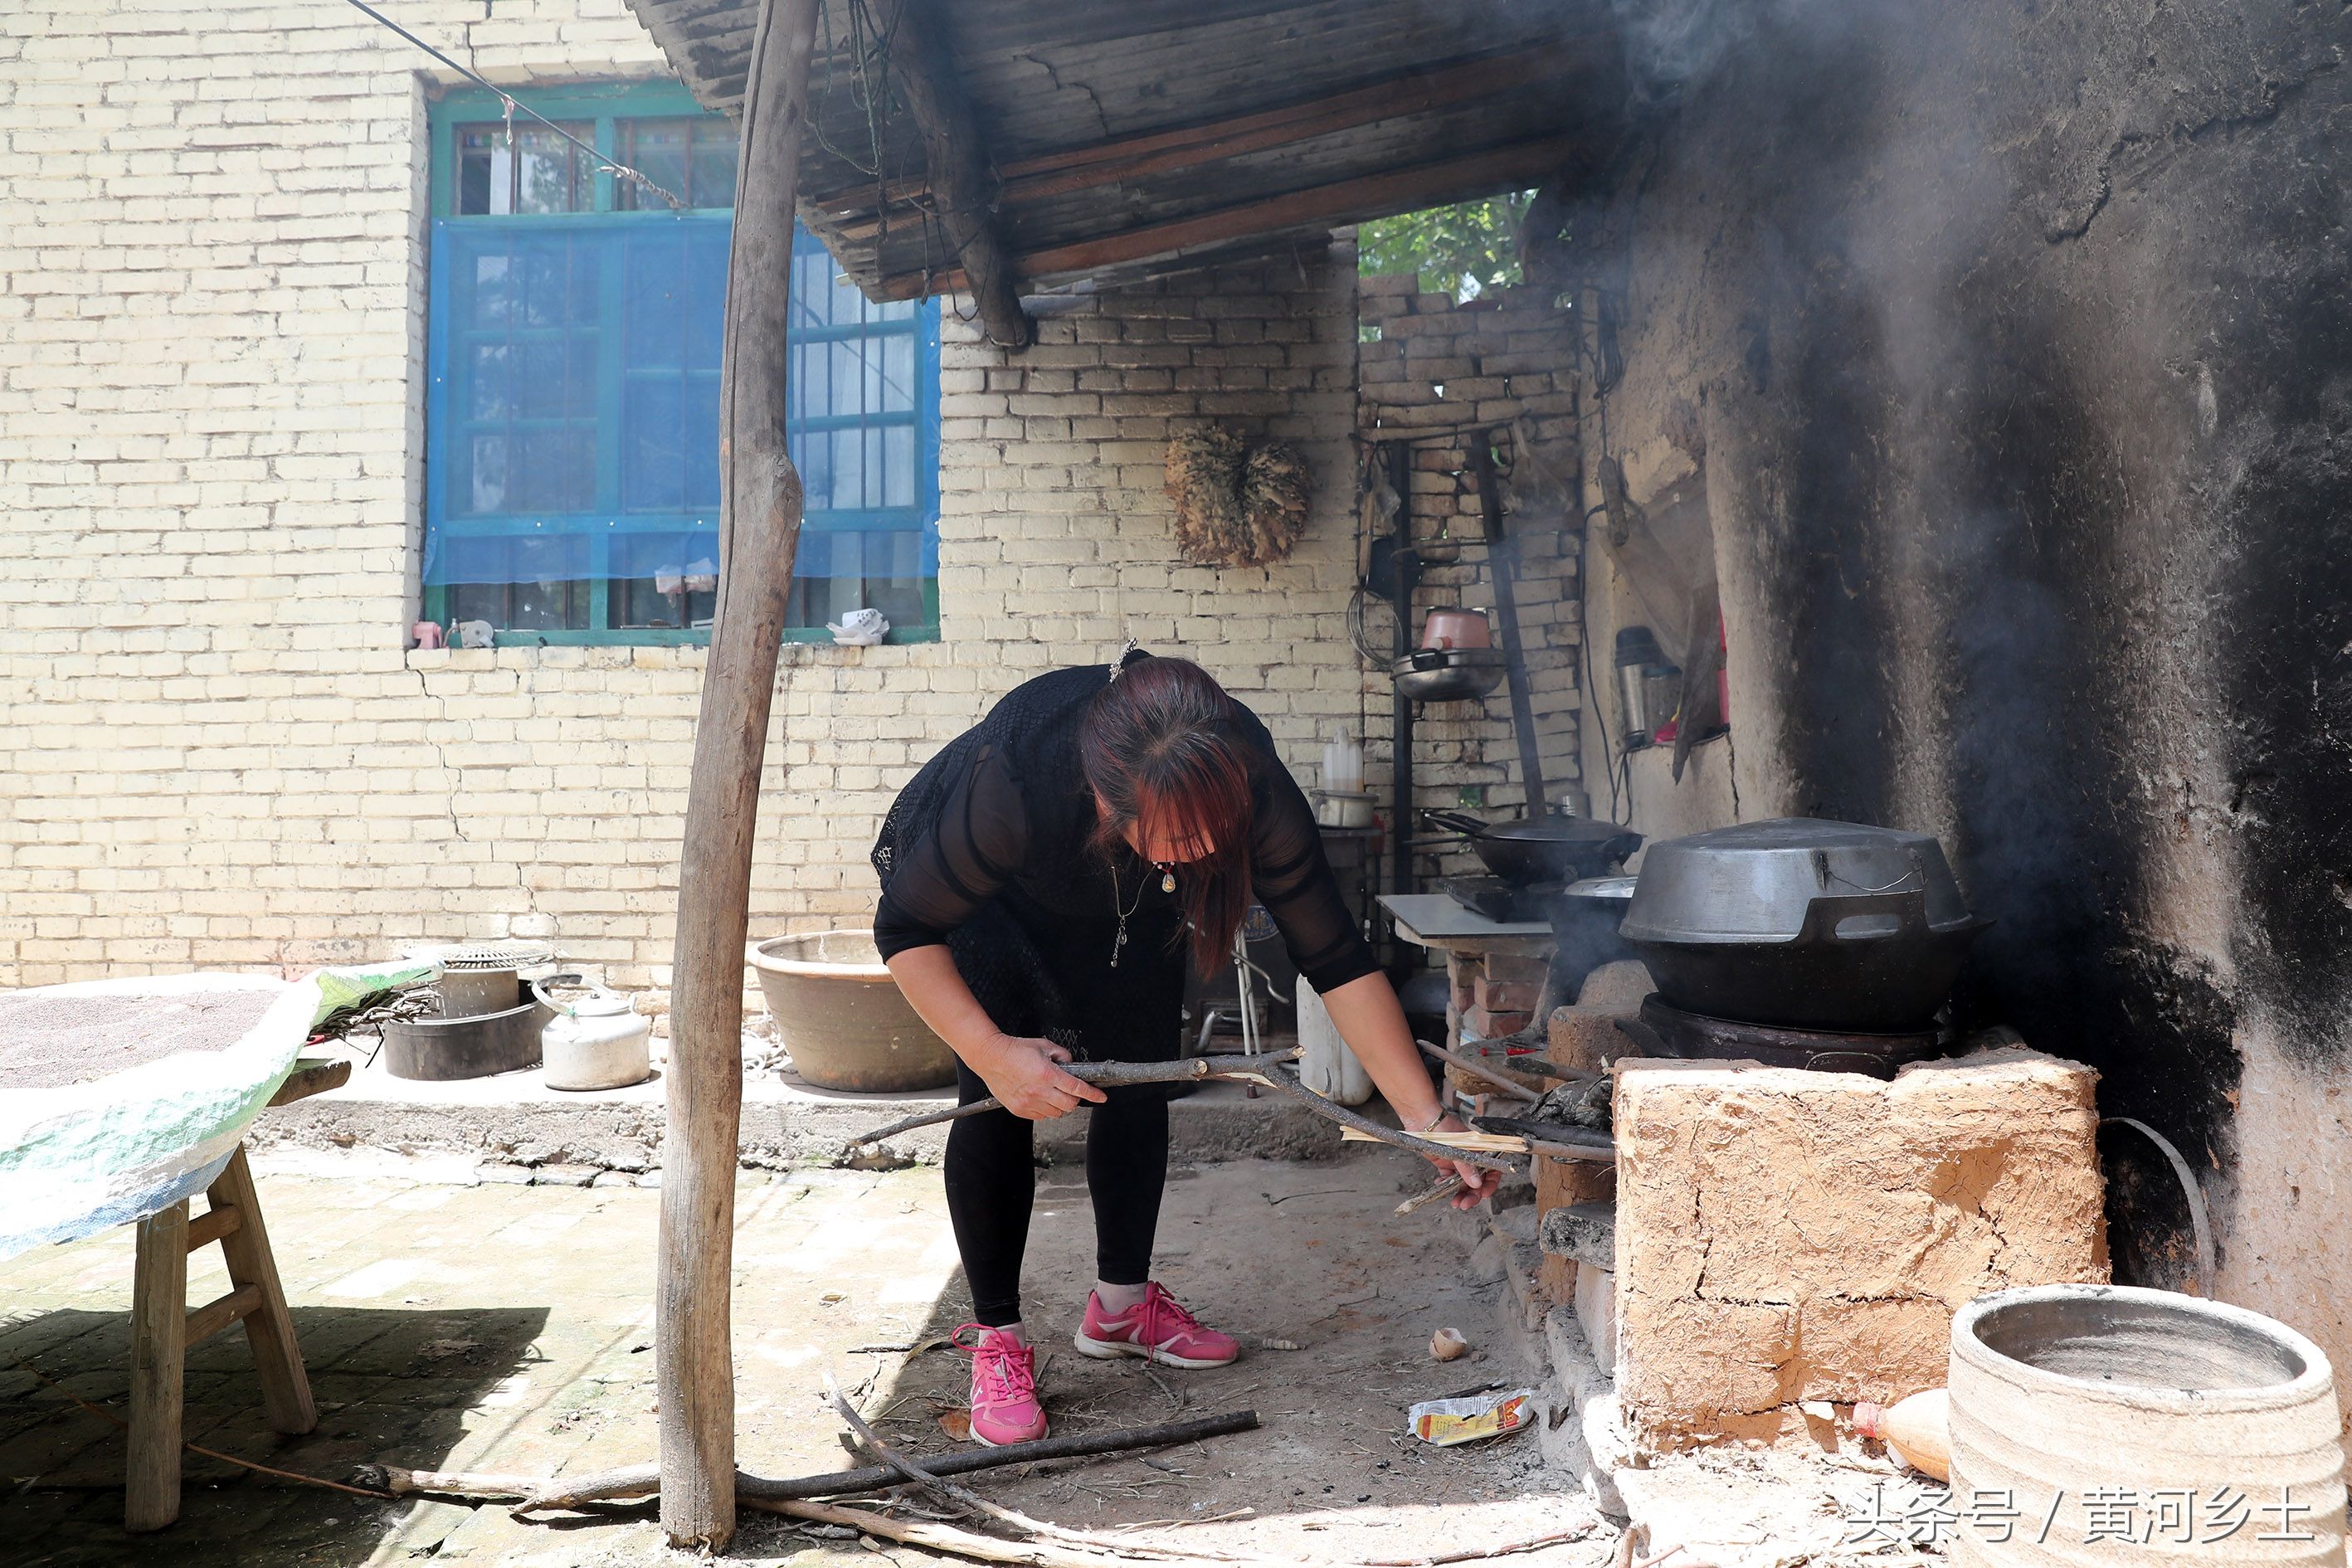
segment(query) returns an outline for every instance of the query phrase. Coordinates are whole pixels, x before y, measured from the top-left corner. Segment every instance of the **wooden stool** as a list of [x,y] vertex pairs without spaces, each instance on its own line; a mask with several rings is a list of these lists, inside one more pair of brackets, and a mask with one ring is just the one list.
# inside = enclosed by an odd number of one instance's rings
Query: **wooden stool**
[[[191,1218],[189,1199],[138,1221],[131,1319],[131,1376],[125,1526],[131,1531],[157,1531],[174,1522],[180,1513],[184,1360],[187,1348],[237,1322],[244,1323],[268,1420],[275,1430],[295,1436],[314,1429],[317,1413],[242,1143],[207,1191],[207,1212]],[[222,1247],[233,1288],[227,1294],[191,1312],[186,1306],[188,1253],[215,1241]],[[335,1087],[349,1077],[349,1064],[337,1062],[293,1072],[269,1103],[278,1105]]]

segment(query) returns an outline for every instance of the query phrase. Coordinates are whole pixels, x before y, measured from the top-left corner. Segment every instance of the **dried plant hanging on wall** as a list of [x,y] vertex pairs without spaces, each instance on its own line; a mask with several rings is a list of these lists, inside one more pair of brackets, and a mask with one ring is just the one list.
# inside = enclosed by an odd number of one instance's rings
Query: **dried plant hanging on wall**
[[1164,490],[1176,503],[1175,533],[1180,553],[1193,563],[1217,567],[1264,566],[1285,558],[1305,531],[1311,495],[1311,476],[1305,457],[1286,442],[1267,441],[1252,449],[1243,436],[1225,426],[1207,425],[1181,431],[1169,442]]

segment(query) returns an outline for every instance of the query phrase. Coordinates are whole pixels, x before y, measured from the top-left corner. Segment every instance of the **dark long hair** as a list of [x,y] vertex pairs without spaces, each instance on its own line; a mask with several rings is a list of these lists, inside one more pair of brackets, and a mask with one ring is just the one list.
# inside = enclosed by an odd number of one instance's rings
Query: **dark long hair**
[[1183,846],[1175,896],[1190,930],[1192,958],[1204,975],[1224,960],[1250,901],[1249,855],[1253,824],[1252,752],[1241,729],[1239,706],[1199,665],[1176,658],[1147,657],[1129,663],[1090,703],[1078,728],[1081,765],[1087,780],[1107,807],[1092,838],[1096,849],[1108,858],[1116,855],[1129,826],[1141,826],[1145,841],[1163,836]]

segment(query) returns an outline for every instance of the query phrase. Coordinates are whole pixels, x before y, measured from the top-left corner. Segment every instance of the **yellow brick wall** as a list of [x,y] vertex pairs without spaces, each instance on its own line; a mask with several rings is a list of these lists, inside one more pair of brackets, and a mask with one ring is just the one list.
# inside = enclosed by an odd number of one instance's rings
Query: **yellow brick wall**
[[[0,986],[200,966],[279,969],[384,955],[408,942],[496,936],[519,916],[553,917],[565,952],[627,985],[666,984],[679,837],[702,661],[699,650],[617,647],[406,652],[415,605],[423,439],[425,130],[431,61],[341,5],[37,0],[0,14]],[[1384,782],[1386,675],[1360,669],[1343,629],[1355,559],[1353,256],[1315,248],[1048,306],[1036,348],[1008,362],[950,315],[944,331],[940,645],[785,650],[752,898],[757,932],[865,921],[874,889],[864,855],[892,794],[928,753],[1013,683],[1052,664],[1106,659],[1126,635],[1200,658],[1265,717],[1305,783],[1331,730],[1370,712],[1374,783]],[[1300,442],[1318,487],[1310,531],[1291,559],[1265,572],[1214,572],[1173,559],[1160,460],[1172,428],[1208,416]],[[503,84],[664,74],[658,52],[614,0],[389,0],[390,14]],[[1503,776],[1491,721],[1431,714],[1432,781]]]

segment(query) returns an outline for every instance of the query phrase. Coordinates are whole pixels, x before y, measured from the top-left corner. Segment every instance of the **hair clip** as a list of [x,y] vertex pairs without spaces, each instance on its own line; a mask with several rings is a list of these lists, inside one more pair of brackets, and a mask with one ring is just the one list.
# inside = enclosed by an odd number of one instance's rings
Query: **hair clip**
[[1122,672],[1129,657],[1137,651],[1139,646],[1138,640],[1130,637],[1108,666],[1108,682],[1115,683]]

